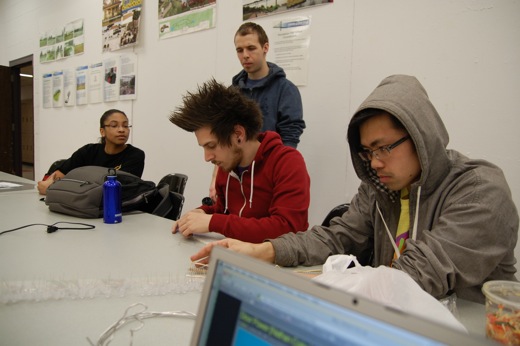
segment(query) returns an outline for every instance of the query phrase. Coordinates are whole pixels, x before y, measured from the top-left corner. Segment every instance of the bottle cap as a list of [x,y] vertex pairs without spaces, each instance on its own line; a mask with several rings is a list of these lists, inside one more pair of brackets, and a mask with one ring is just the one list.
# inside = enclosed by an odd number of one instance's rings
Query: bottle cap
[[117,175],[116,170],[113,168],[108,168],[108,173],[107,177],[116,177]]

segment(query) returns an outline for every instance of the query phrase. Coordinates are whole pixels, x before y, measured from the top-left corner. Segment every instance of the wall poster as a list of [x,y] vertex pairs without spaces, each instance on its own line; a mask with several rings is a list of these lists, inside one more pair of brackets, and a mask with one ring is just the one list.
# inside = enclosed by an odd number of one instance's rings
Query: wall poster
[[103,0],[102,42],[103,44],[102,50],[105,52],[112,51],[131,46],[135,46],[138,42],[139,26],[143,0]]
[[42,100],[43,108],[80,106],[82,105],[123,100],[133,100],[137,98],[137,54],[133,53],[128,53],[115,56],[111,56],[97,62],[83,65],[72,68],[46,73],[42,75]]
[[88,103],[87,94],[88,87],[87,84],[88,65],[84,65],[76,67],[76,76],[75,74],[76,80],[76,105],[84,105]]
[[67,24],[62,27],[52,29],[47,32],[40,35],[40,40],[39,44],[40,52],[39,57],[40,63],[46,63],[66,58],[84,53],[84,33],[83,20],[81,19]]
[[333,3],[333,0],[242,0],[243,10],[243,20],[246,21],[253,20],[258,17],[279,14],[284,12],[306,8],[313,6]]
[[158,22],[159,38],[161,39],[173,37],[193,32],[214,28],[216,24],[216,0],[192,0],[188,1],[184,0],[158,0]]
[[309,58],[310,34],[311,16],[295,17],[277,20],[272,22],[272,29],[269,33],[270,41],[270,50],[274,56],[272,61],[284,69],[288,79],[298,86],[302,86],[307,85]]

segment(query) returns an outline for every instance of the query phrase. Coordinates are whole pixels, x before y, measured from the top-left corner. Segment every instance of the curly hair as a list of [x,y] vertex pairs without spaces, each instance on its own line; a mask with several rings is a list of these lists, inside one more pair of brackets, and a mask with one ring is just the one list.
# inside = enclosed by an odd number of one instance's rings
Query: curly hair
[[256,102],[248,98],[241,93],[238,88],[232,86],[226,87],[213,78],[198,87],[196,92],[188,92],[183,97],[183,105],[178,107],[170,115],[169,120],[174,124],[188,132],[193,132],[204,127],[210,127],[211,133],[216,136],[218,143],[222,145],[231,146],[231,136],[234,132],[236,124],[242,126],[246,131],[246,139],[248,140],[256,138],[262,127],[263,123],[261,110]]

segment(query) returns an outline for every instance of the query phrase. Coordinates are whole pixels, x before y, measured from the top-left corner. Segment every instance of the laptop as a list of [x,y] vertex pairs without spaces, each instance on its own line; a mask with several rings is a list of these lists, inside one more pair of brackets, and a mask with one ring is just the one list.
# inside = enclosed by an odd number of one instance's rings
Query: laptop
[[213,247],[195,325],[190,345],[242,345],[253,346],[276,345],[480,345],[489,345],[490,341],[416,317],[333,288],[328,287],[288,271],[250,257],[239,254],[220,247]]

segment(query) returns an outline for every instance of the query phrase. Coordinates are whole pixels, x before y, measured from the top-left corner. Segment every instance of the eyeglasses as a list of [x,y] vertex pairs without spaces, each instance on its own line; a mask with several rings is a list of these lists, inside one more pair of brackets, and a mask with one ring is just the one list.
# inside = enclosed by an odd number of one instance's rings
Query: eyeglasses
[[128,130],[128,129],[132,128],[132,125],[121,125],[113,123],[114,124],[110,123],[112,124],[106,124],[102,127],[108,127],[115,130],[115,129],[119,129],[120,127],[124,129],[124,130]]
[[408,134],[407,136],[403,137],[394,143],[386,146],[382,146],[374,150],[371,150],[364,148],[359,151],[358,154],[363,161],[372,161],[373,157],[379,160],[383,160],[389,157],[391,150],[395,148],[407,140],[411,138]]

